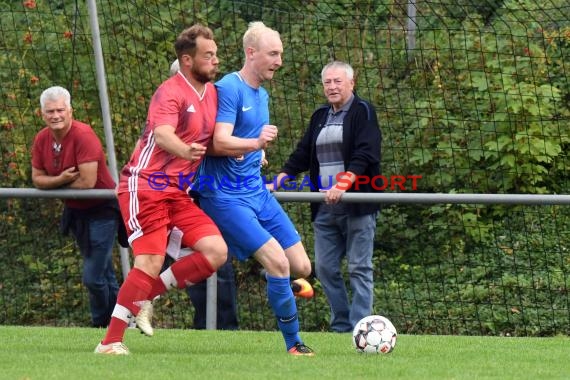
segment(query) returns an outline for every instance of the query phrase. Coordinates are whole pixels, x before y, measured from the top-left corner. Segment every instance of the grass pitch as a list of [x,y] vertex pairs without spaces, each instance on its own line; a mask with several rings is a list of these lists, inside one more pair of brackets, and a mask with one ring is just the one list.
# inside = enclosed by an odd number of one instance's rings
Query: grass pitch
[[395,350],[389,355],[369,355],[356,353],[351,344],[351,334],[315,333],[302,333],[305,342],[316,351],[316,357],[294,357],[286,354],[283,341],[279,332],[169,330],[163,329],[155,330],[155,337],[147,338],[134,329],[129,329],[124,339],[132,354],[128,356],[114,357],[95,355],[93,350],[106,331],[98,329],[0,326],[0,379],[32,380],[65,379],[150,379],[154,380],[171,379],[388,379],[567,379],[570,374],[568,358],[569,337],[539,338],[519,338],[399,335]]

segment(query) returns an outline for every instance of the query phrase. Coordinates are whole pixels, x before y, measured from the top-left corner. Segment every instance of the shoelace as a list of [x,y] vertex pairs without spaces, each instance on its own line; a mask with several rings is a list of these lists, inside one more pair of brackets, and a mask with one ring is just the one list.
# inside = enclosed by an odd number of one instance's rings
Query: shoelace
[[298,352],[303,353],[312,353],[313,351],[307,346],[303,344],[297,344],[295,347]]

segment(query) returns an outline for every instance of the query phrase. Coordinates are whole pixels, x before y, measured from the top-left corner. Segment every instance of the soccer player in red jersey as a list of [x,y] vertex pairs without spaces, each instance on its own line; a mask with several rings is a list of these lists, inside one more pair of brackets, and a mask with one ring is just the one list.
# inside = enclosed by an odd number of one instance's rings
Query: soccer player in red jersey
[[[214,222],[195,205],[187,191],[212,138],[217,108],[217,94],[212,82],[218,72],[217,46],[213,38],[213,32],[207,27],[198,24],[184,30],[177,38],[174,46],[180,65],[179,72],[162,83],[155,92],[150,102],[145,129],[137,144],[129,162],[122,170],[118,190],[118,198],[134,256],[134,266],[121,286],[108,330],[104,338],[95,349],[95,353],[121,355],[130,353],[123,343],[123,336],[132,315],[136,316],[145,302],[173,287],[182,289],[207,278],[226,262],[227,246]],[[168,233],[175,226],[183,232],[183,245],[192,248],[194,253],[175,262],[159,276],[165,257]]]

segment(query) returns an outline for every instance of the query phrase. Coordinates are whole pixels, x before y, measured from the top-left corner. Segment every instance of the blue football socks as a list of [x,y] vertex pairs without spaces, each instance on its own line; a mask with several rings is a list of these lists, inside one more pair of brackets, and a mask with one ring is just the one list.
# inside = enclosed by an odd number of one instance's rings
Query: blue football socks
[[269,302],[277,319],[278,326],[284,338],[288,350],[293,347],[296,343],[302,343],[299,334],[299,325],[296,302],[290,284],[290,277],[283,278],[277,277],[273,277],[267,273],[267,294]]

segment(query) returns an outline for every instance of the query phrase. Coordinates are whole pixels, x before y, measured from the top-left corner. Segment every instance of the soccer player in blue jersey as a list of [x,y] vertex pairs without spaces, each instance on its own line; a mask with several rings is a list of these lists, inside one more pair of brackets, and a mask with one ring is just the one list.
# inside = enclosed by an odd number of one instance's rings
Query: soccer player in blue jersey
[[241,261],[253,257],[266,269],[267,297],[285,341],[287,350],[290,354],[312,356],[315,352],[304,344],[299,334],[299,325],[296,301],[290,283],[290,276],[305,277],[311,273],[311,263],[302,244],[300,237],[291,221],[271,192],[266,187],[260,171],[263,149],[278,136],[277,126],[269,124],[269,95],[261,85],[264,81],[271,80],[275,72],[282,64],[283,47],[279,33],[260,22],[251,22],[243,37],[245,63],[240,71],[228,74],[216,83],[218,94],[218,111],[211,150],[202,165],[198,183],[194,188],[200,192],[202,209],[212,218],[221,231],[230,251]]

